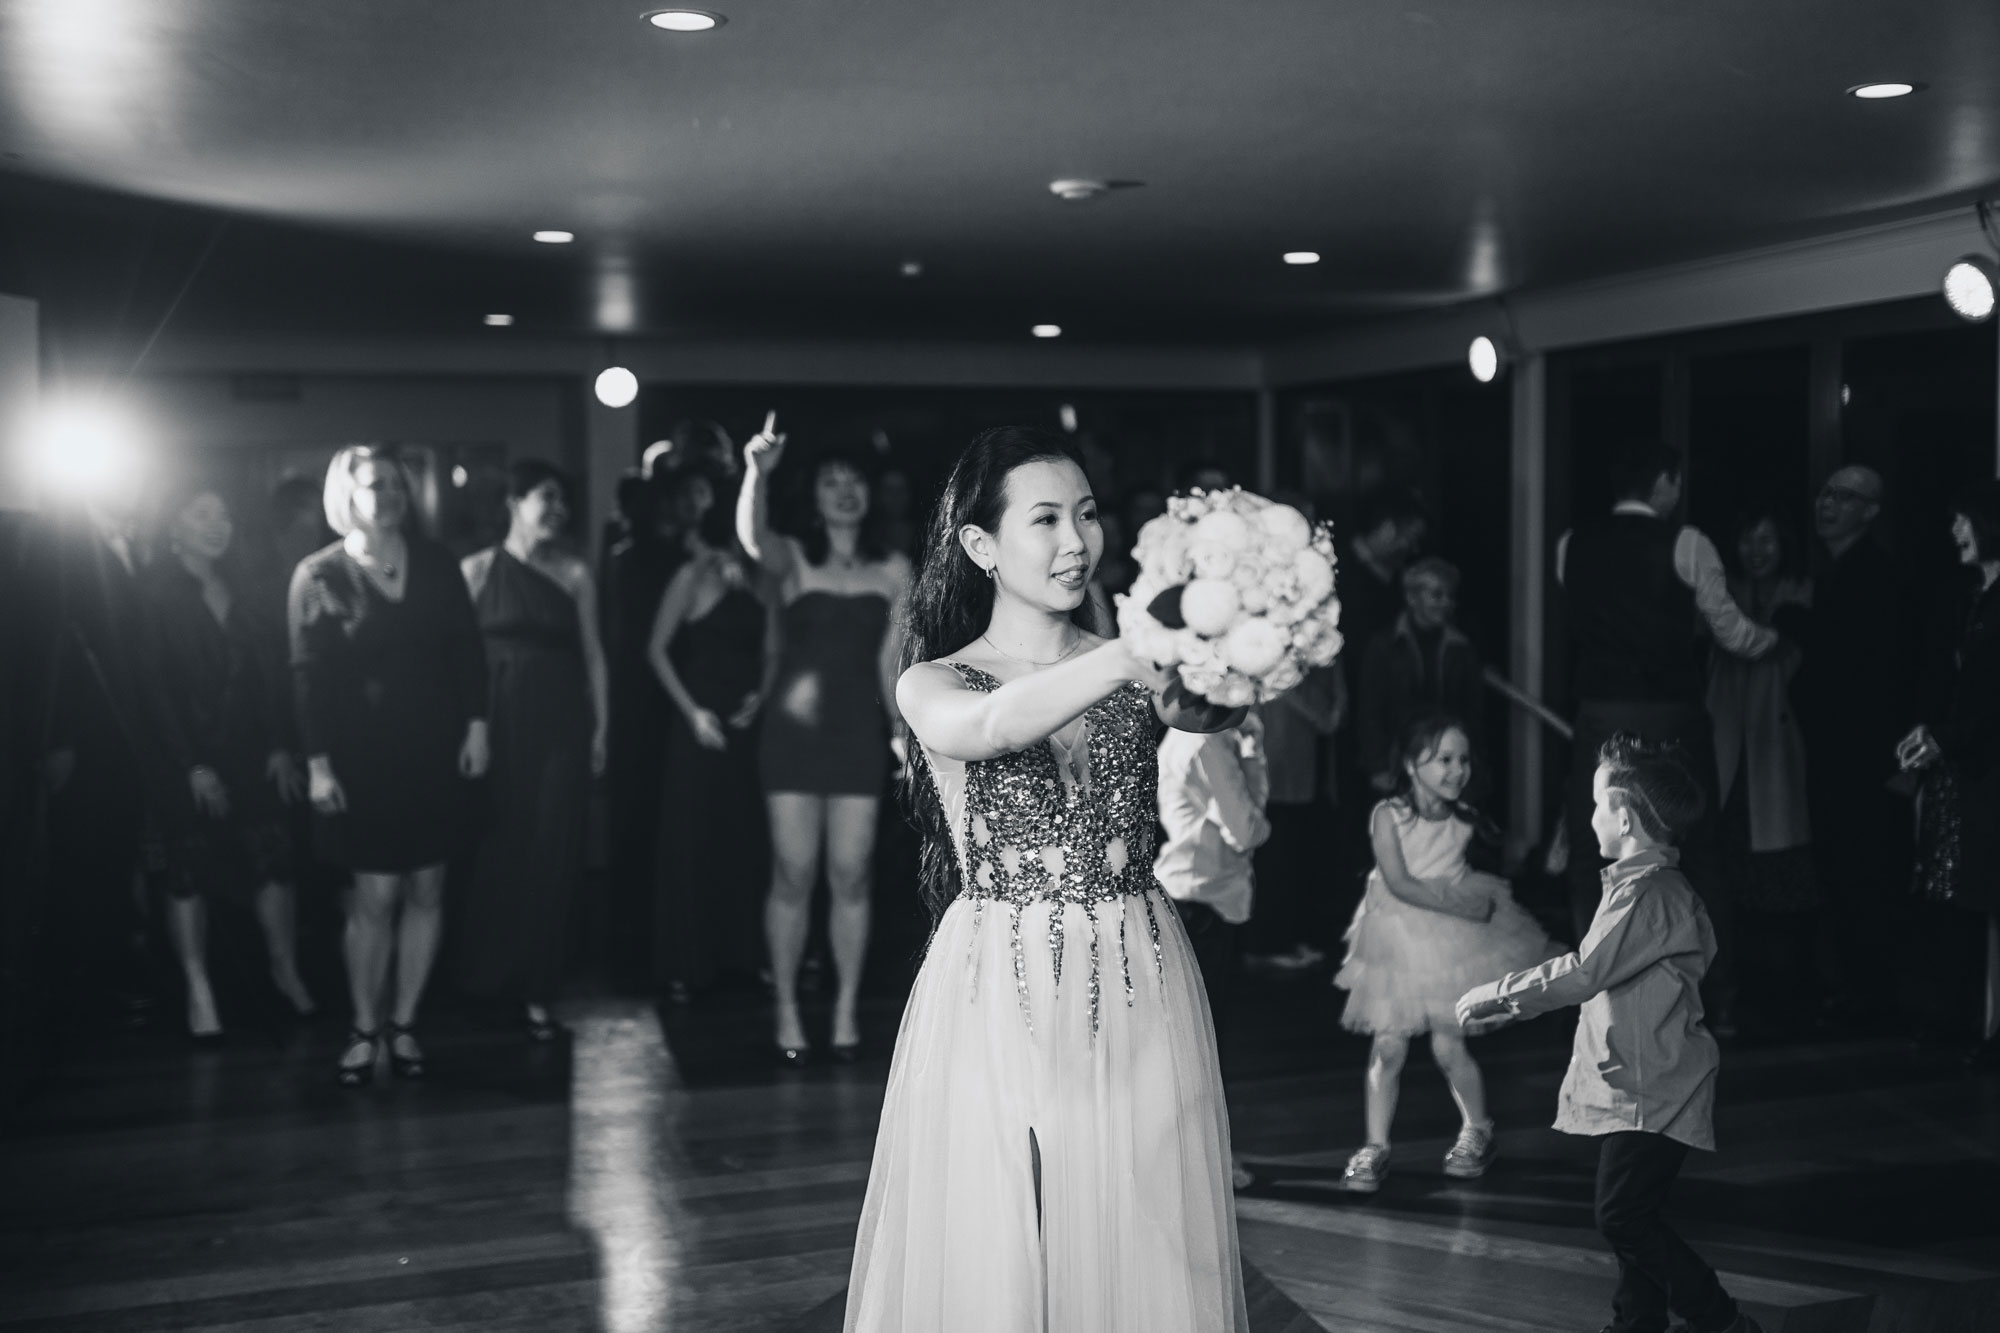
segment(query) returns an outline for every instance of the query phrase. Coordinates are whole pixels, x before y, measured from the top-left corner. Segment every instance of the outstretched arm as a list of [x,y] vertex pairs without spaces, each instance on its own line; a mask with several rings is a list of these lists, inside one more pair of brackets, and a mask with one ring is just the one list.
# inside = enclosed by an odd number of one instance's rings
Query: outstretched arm
[[1578,950],[1471,990],[1461,997],[1456,1008],[1462,1024],[1494,1019],[1525,1018],[1580,1003],[1625,982],[1664,957],[1668,932],[1663,910],[1655,895],[1641,892],[1614,899],[1603,908]]
[[793,573],[796,559],[791,542],[775,532],[769,525],[769,488],[771,478],[783,456],[785,436],[775,431],[775,411],[768,414],[763,429],[745,445],[744,456],[746,468],[737,503],[736,530],[738,539],[745,549],[770,576],[781,581]]
[[896,689],[897,702],[911,731],[933,754],[968,762],[984,760],[1019,751],[1048,737],[1114,691],[1132,680],[1157,686],[1157,673],[1134,659],[1121,640],[1113,639],[1060,663],[1005,684],[990,692],[968,688],[953,669],[936,663],[920,663],[903,672]]

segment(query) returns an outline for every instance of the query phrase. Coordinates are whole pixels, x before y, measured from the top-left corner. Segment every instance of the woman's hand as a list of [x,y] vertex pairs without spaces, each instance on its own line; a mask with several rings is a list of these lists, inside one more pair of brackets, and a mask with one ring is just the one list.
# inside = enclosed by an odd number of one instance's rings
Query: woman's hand
[[459,753],[458,768],[461,776],[468,779],[477,779],[485,776],[490,762],[490,753],[488,737],[488,725],[485,719],[473,719],[468,722],[466,734]]
[[728,736],[722,722],[713,711],[703,708],[697,708],[688,713],[688,722],[697,740],[704,748],[714,751],[725,750],[728,745]]
[[776,411],[768,412],[762,429],[746,443],[744,450],[745,463],[749,469],[767,475],[774,471],[782,459],[786,436],[776,431]]
[[324,815],[333,815],[346,811],[344,791],[334,775],[327,756],[312,756],[308,763],[308,797],[314,809]]
[[1171,683],[1177,682],[1177,676],[1172,667],[1160,665],[1140,656],[1133,651],[1128,640],[1117,638],[1107,641],[1107,646],[1120,656],[1122,675],[1145,686],[1157,696],[1163,695]]
[[213,769],[203,765],[197,765],[189,770],[189,785],[196,808],[209,817],[218,819],[226,817],[229,811],[229,802],[226,789],[219,776]]
[[590,753],[590,770],[593,777],[601,777],[606,771],[608,760],[608,736],[605,728],[600,726],[593,729]]
[[760,711],[763,699],[761,692],[753,691],[746,694],[736,710],[728,719],[728,727],[737,730],[746,730],[753,725]]
[[293,755],[288,750],[273,750],[267,758],[265,774],[276,790],[282,802],[288,805],[296,803],[305,793],[305,785]]

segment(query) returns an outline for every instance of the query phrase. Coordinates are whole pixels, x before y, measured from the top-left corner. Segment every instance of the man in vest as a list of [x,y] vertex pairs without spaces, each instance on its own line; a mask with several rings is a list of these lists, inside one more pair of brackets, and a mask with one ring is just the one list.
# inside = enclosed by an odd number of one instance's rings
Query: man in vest
[[1713,835],[1718,787],[1712,723],[1704,704],[1707,676],[1698,629],[1704,625],[1718,650],[1748,659],[1762,658],[1777,645],[1777,633],[1748,619],[1730,596],[1718,550],[1700,530],[1670,521],[1682,495],[1682,460],[1663,444],[1649,441],[1628,448],[1614,466],[1615,504],[1612,511],[1563,535],[1556,552],[1556,575],[1566,592],[1574,696],[1577,701],[1573,760],[1566,802],[1571,907],[1580,939],[1601,899],[1601,859],[1591,825],[1592,783],[1601,744],[1618,732],[1683,747],[1708,799],[1708,813],[1683,846],[1682,869],[1707,906],[1718,937],[1719,959],[1710,974],[1712,1027],[1728,1030],[1733,967],[1728,889],[1719,876]]

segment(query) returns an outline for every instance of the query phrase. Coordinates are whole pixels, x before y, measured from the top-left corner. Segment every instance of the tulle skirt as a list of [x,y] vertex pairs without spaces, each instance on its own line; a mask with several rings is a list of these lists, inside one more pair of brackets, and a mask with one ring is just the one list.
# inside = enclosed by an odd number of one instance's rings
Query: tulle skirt
[[1370,874],[1365,895],[1346,934],[1347,954],[1334,983],[1349,992],[1341,1023],[1350,1030],[1370,1034],[1413,1036],[1427,1031],[1460,1032],[1455,1003],[1467,990],[1540,963],[1561,952],[1531,916],[1504,890],[1499,892],[1493,917],[1482,923],[1414,906],[1391,895],[1376,872]]
[[996,901],[957,900],[940,921],[905,1013],[895,1051],[853,1263],[845,1327],[856,1333],[1248,1333],[1230,1178],[1229,1134],[1211,1022],[1195,961],[1172,904],[1157,890],[1095,905],[1061,907],[1060,982],[1050,903],[1016,910]]

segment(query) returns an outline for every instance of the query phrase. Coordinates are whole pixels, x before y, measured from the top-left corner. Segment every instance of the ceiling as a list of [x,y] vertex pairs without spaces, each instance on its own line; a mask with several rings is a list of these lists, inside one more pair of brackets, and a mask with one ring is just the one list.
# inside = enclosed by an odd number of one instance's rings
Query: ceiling
[[[491,310],[534,332],[1022,338],[1044,320],[1078,340],[1206,342],[1278,339],[1375,313],[1436,305],[1787,240],[1971,200],[2000,179],[2000,5],[1988,0],[1300,0],[709,0],[729,21],[708,35],[668,35],[641,22],[641,0],[0,0],[0,285],[40,296],[56,326],[150,328],[171,307],[177,331],[472,331]],[[1081,206],[1057,201],[1047,183],[1070,175],[1144,182]],[[1920,81],[1925,91],[1895,102],[1860,102],[1843,90],[1878,78]],[[575,231],[568,248],[533,244],[537,227]],[[1291,249],[1321,251],[1316,267],[1284,266]]]

